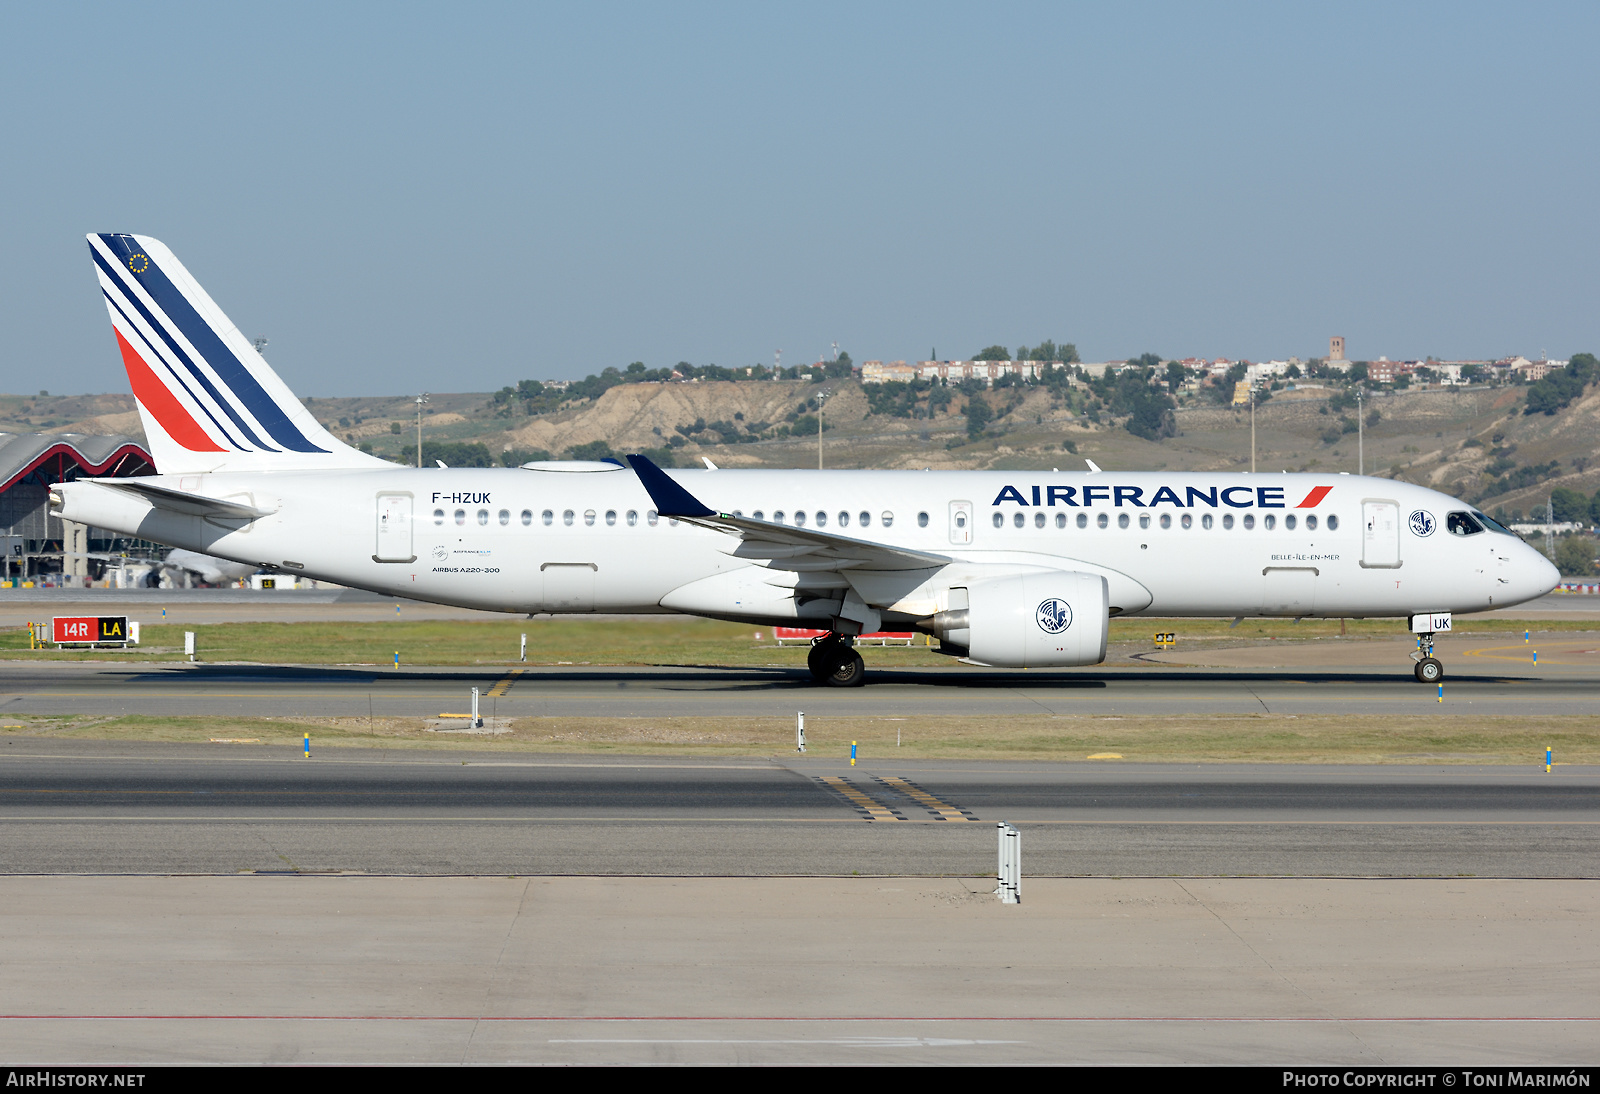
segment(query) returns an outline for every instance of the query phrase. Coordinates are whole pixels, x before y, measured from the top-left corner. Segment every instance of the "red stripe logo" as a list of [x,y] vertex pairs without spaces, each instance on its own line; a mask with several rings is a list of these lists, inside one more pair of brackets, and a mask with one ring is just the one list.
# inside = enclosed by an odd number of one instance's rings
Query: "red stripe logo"
[[1313,508],[1319,504],[1331,490],[1331,486],[1320,486],[1311,490],[1305,498],[1296,508]]
[[151,370],[143,359],[114,326],[114,330],[133,392],[139,404],[151,414],[172,439],[189,451],[204,452],[224,452],[192,417],[167,387]]

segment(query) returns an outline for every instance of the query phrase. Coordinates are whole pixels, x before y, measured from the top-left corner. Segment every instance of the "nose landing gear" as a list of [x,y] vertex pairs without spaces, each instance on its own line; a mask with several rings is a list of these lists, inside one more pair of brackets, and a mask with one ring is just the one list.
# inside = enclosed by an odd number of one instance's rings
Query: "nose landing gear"
[[865,672],[864,661],[854,649],[850,638],[831,632],[814,640],[808,655],[808,667],[816,682],[835,687],[851,687],[864,685]]
[[1426,684],[1437,684],[1444,676],[1442,663],[1434,657],[1434,633],[1424,633],[1416,635],[1417,647],[1411,656],[1415,662],[1414,675],[1417,681]]

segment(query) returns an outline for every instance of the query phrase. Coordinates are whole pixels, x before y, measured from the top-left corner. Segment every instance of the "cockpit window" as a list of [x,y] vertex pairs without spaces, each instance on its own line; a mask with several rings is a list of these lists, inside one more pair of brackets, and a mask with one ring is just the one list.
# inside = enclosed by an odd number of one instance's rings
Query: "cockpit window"
[[1447,516],[1447,528],[1450,533],[1459,536],[1468,536],[1481,533],[1484,529],[1468,512],[1450,512]]
[[1471,516],[1483,527],[1491,531],[1517,538],[1515,533],[1511,531],[1496,521],[1479,511],[1472,511]]

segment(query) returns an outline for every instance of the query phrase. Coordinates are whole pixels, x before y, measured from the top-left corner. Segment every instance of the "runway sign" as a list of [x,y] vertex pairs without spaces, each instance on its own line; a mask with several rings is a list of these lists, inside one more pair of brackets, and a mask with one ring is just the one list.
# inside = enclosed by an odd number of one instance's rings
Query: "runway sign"
[[52,617],[52,642],[59,644],[113,643],[126,645],[128,641],[128,622],[126,617]]

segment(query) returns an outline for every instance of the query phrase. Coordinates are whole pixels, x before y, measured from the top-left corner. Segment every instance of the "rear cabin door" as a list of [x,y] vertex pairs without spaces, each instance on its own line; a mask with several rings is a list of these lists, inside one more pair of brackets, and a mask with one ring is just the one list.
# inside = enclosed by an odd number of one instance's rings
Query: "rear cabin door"
[[1363,531],[1363,551],[1360,566],[1367,568],[1396,568],[1401,567],[1399,509],[1398,503],[1390,500],[1364,499],[1362,505]]
[[412,496],[407,493],[386,493],[377,495],[376,549],[372,559],[379,562],[397,562],[408,563],[414,561],[412,518]]

